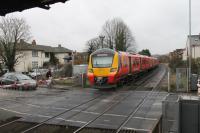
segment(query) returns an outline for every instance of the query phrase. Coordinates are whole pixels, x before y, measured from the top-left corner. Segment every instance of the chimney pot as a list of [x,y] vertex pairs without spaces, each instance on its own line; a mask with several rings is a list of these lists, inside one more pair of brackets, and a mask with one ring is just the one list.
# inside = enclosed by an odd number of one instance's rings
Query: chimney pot
[[61,44],[58,44],[58,47],[61,47]]
[[36,41],[34,39],[32,42],[32,45],[36,45]]

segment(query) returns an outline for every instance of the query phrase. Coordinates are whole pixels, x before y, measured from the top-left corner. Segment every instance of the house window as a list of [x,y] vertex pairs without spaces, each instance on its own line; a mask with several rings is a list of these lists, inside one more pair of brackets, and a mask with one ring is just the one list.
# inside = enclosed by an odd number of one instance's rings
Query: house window
[[33,61],[32,64],[32,68],[35,69],[33,68],[38,68],[38,62],[37,61]]
[[32,52],[32,57],[38,57],[38,51],[34,50]]
[[45,52],[45,58],[49,58],[49,53]]

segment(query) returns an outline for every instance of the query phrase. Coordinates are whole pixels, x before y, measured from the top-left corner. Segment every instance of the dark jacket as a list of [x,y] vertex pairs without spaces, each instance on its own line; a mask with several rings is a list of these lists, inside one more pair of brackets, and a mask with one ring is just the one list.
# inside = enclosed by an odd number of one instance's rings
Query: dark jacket
[[48,71],[46,74],[46,78],[52,77],[52,75],[51,71]]

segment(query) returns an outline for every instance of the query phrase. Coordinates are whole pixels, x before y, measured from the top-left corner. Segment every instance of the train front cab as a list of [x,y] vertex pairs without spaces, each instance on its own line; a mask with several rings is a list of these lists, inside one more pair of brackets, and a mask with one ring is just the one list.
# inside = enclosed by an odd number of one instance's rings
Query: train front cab
[[88,71],[87,75],[91,86],[92,85],[95,88],[105,88],[116,87],[117,77],[119,63],[118,61],[119,57],[118,52],[116,52],[112,50],[108,49],[100,49],[102,50],[98,50],[92,54],[91,54],[88,67]]

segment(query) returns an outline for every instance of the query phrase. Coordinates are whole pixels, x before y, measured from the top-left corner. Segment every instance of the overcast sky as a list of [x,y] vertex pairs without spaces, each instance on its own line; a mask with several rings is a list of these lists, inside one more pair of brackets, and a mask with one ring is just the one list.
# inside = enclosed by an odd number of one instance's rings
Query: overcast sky
[[[188,31],[188,0],[71,0],[64,3],[59,3],[52,5],[50,10],[46,10],[38,8],[29,9],[22,12],[11,13],[12,16],[19,16],[25,18],[27,22],[31,27],[32,39],[35,39],[38,44],[45,45],[57,46],[58,43],[65,47],[73,50],[82,51],[85,49],[85,45],[86,41],[92,38],[97,36],[101,31],[101,29],[106,20],[118,17],[122,18],[127,25],[129,26],[135,37],[138,48],[138,51],[142,49],[150,49],[151,53],[156,54],[165,54],[177,48],[183,48],[185,47]],[[200,19],[199,15],[200,11],[200,0],[192,0],[192,34],[200,34]]]

